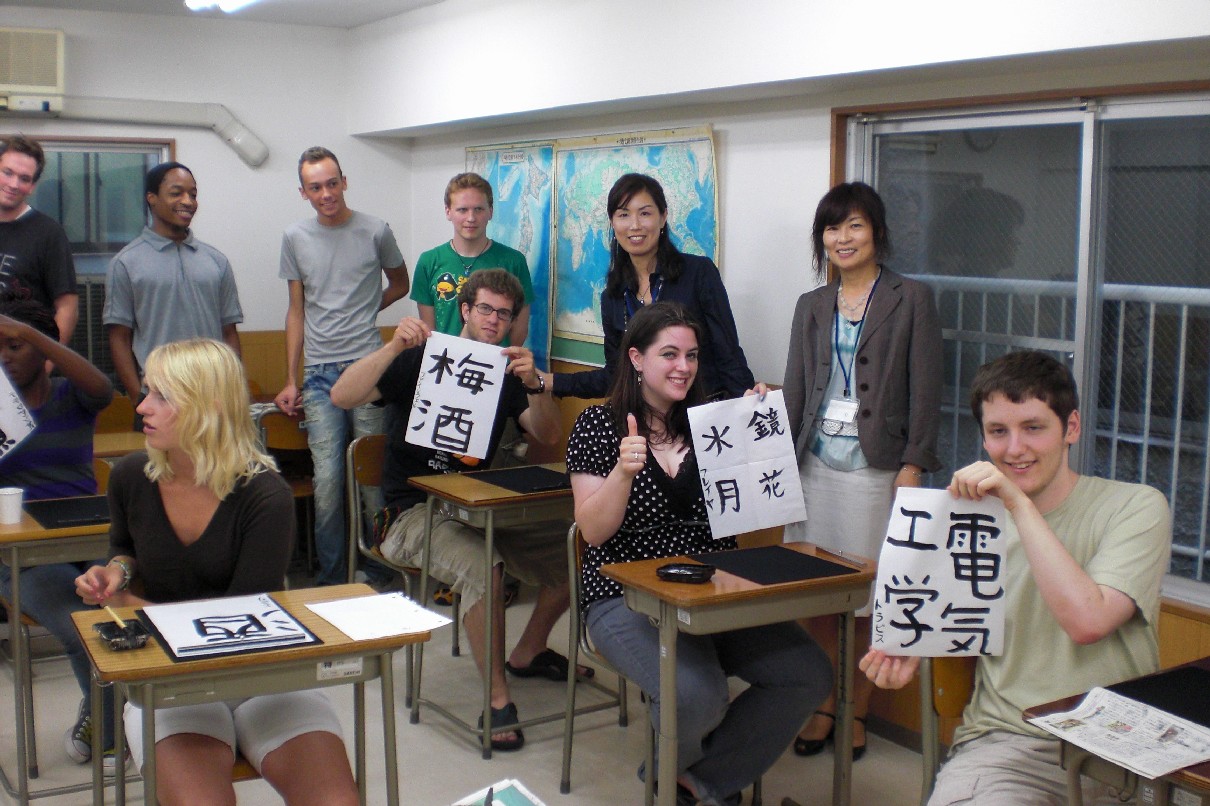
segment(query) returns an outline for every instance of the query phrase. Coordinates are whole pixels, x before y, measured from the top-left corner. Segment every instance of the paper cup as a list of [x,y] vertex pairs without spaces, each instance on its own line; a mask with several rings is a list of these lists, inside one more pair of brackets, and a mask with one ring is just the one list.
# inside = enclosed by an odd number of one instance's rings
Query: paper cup
[[5,487],[0,489],[0,524],[16,524],[21,521],[23,500],[23,489],[16,487]]

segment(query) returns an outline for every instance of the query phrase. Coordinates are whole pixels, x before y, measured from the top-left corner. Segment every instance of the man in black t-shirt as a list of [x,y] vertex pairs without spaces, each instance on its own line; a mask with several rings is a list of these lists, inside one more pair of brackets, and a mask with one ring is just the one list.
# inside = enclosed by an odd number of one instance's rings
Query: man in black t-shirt
[[[564,531],[496,532],[492,610],[494,637],[490,667],[485,660],[484,551],[481,532],[459,521],[434,514],[431,567],[434,577],[450,584],[464,599],[464,625],[481,674],[491,675],[492,747],[498,750],[519,750],[524,740],[510,695],[504,670],[523,677],[544,676],[554,680],[566,678],[567,659],[546,647],[550,631],[569,606]],[[418,565],[425,520],[425,494],[407,483],[408,477],[473,469],[478,460],[405,442],[404,435],[430,329],[421,319],[402,319],[390,343],[348,367],[331,390],[332,401],[343,409],[381,400],[395,408],[387,420],[395,424],[389,436],[383,483],[384,497],[394,516],[382,544],[383,555],[400,564]],[[559,439],[560,414],[534,365],[532,353],[520,345],[501,349],[509,360],[487,455],[493,455],[506,420],[511,417],[536,440],[548,445]],[[464,326],[460,336],[487,344],[500,345],[525,299],[518,280],[504,270],[492,269],[472,273],[458,296]],[[504,663],[503,568],[519,578],[540,586],[537,603],[520,640]]]
[[69,343],[78,318],[78,297],[74,265],[67,235],[57,221],[30,207],[26,200],[33,192],[45,166],[44,152],[39,144],[20,135],[0,139],[0,283],[13,289],[28,289],[34,299],[53,311],[61,343]]

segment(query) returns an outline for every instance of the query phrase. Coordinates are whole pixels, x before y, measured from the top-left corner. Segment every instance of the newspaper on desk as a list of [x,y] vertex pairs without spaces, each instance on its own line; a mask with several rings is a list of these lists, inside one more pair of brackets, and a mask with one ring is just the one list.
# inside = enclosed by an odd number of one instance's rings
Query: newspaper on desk
[[318,643],[318,639],[267,594],[258,594],[145,606],[142,611],[166,645],[167,649],[177,660],[278,648],[299,644]]
[[1102,688],[1093,688],[1077,707],[1069,711],[1033,718],[1027,721],[1066,741],[1149,779],[1155,779],[1197,763],[1210,760],[1210,730],[1181,718]]
[[374,594],[306,605],[309,609],[330,623],[352,640],[366,640],[431,631],[451,623],[450,618],[426,609],[397,591],[389,594]]

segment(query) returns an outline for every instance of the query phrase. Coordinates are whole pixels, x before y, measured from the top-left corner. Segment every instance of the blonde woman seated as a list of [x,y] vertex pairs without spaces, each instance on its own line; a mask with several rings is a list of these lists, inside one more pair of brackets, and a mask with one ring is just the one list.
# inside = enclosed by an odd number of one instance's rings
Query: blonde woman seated
[[[143,418],[148,450],[125,457],[112,471],[108,493],[112,519],[109,564],[91,568],[75,580],[77,591],[85,603],[129,606],[279,590],[294,541],[294,512],[290,490],[260,447],[250,414],[246,380],[238,358],[230,348],[213,340],[198,339],[162,345],[149,355],[145,369],[148,394],[137,410]],[[237,748],[290,805],[357,804],[358,795],[344,746],[340,722],[329,700],[321,692],[309,691],[158,710],[156,717],[157,796],[162,803],[235,804],[231,770]],[[139,767],[143,760],[139,710],[127,703],[127,737]]]

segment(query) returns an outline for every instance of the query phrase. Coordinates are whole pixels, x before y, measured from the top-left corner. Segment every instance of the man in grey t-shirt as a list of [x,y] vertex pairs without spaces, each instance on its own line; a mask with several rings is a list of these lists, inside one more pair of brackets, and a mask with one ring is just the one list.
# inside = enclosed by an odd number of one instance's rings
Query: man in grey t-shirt
[[178,162],[166,162],[153,167],[145,177],[145,199],[153,223],[111,260],[107,275],[103,322],[107,326],[111,352],[118,379],[136,406],[141,396],[141,368],[151,350],[166,343],[202,336],[226,342],[239,356],[240,346],[236,323],[244,321],[232,267],[222,252],[194,238],[190,225],[198,209],[197,185],[190,169]]
[[[409,285],[407,268],[389,225],[376,217],[351,210],[343,198],[348,183],[334,154],[324,147],[307,148],[299,160],[300,194],[311,203],[317,215],[289,226],[283,235],[279,276],[288,281],[289,303],[286,320],[287,382],[274,403],[289,416],[304,414],[314,467],[315,541],[319,569],[316,584],[336,584],[346,581],[346,532],[343,508],[344,456],[347,445],[358,436],[383,432],[382,408],[370,404],[345,411],[331,403],[330,389],[347,366],[382,347],[383,342],[376,325],[376,313],[406,295]],[[387,275],[387,287],[383,289],[379,273]]]

